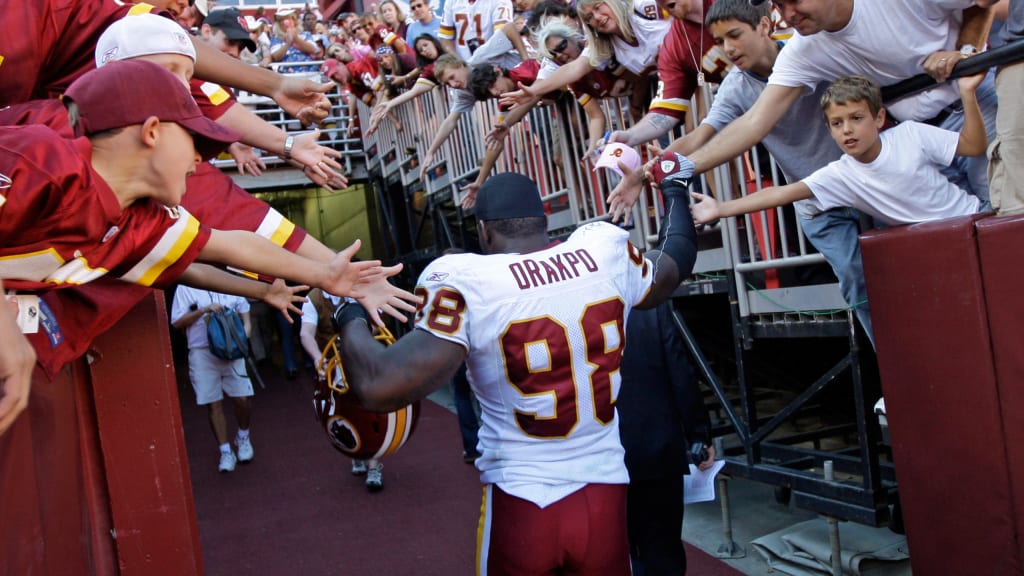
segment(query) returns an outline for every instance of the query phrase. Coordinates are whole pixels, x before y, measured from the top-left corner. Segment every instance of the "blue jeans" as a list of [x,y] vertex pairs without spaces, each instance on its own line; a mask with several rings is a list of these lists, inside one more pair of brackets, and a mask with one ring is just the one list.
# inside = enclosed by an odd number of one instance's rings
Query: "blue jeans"
[[[952,163],[941,171],[950,181],[970,194],[977,196],[982,203],[981,211],[991,209],[988,179],[988,171],[989,159],[984,155],[974,157],[956,156]],[[988,143],[994,142],[996,136],[996,118],[998,103],[995,87],[995,72],[991,70],[976,91],[977,98],[984,122]],[[938,127],[955,132],[960,132],[964,119],[963,112],[961,111],[949,115]]]
[[874,338],[858,236],[860,229],[860,213],[852,208],[835,208],[823,212],[809,219],[801,217],[801,225],[805,235],[820,253],[826,258],[838,280],[841,292],[848,305],[852,307],[856,316],[874,348]]
[[285,317],[275,310],[274,314],[277,325],[284,367],[287,372],[294,372],[298,370],[298,366],[296,350],[295,323],[289,323]]

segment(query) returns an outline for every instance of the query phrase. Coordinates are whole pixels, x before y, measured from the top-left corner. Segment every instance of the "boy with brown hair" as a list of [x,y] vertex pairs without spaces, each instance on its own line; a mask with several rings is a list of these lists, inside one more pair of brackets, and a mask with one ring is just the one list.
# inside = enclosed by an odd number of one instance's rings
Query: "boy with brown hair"
[[[987,142],[984,125],[975,92],[985,75],[976,75],[958,80],[964,111],[964,124],[959,134],[917,122],[905,122],[883,132],[886,117],[878,85],[870,79],[859,76],[843,77],[832,83],[821,98],[822,109],[832,137],[844,152],[843,156],[800,181],[787,185],[768,188],[752,195],[722,203],[702,194],[690,193],[697,202],[690,206],[696,223],[705,223],[718,218],[754,212],[813,197],[823,208],[852,207],[891,225],[929,221],[977,213],[981,207],[979,199],[950,183],[939,170],[949,164],[955,156],[977,156],[985,153]],[[681,175],[692,174],[692,163],[684,156],[670,151],[655,165],[655,176],[662,186],[689,181]]]

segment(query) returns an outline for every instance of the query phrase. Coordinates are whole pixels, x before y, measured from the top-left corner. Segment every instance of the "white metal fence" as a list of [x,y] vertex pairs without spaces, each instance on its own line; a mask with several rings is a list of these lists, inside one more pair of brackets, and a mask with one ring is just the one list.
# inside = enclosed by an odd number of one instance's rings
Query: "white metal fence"
[[[774,278],[779,269],[825,262],[800,232],[798,220],[781,208],[739,218],[728,218],[700,231],[701,247],[695,271],[698,276],[734,274],[741,316],[758,315],[785,321],[806,320],[834,313],[844,315],[846,306],[835,284],[781,287]],[[608,170],[592,171],[590,163],[579,163],[586,148],[587,119],[581,107],[571,100],[535,109],[509,131],[504,152],[492,172],[515,171],[536,180],[549,213],[549,230],[570,229],[589,221],[609,219],[607,198],[619,178]],[[419,178],[421,160],[449,109],[444,89],[436,89],[395,109],[402,131],[387,119],[381,122],[377,132],[363,141],[369,169],[379,165],[385,178],[400,170],[403,185],[413,185]],[[485,150],[484,136],[498,118],[497,101],[478,102],[472,112],[463,115],[456,129],[435,155],[422,186],[427,194],[449,191],[454,199],[460,198],[460,187],[475,179]],[[774,163],[761,162],[764,153],[755,148],[745,155],[702,176],[693,187],[712,192],[720,201],[755,192],[779,179]],[[660,196],[648,187],[640,197],[632,212],[633,241],[648,248],[656,244],[662,215]],[[627,99],[606,99],[602,103],[608,131],[632,126]],[[360,125],[369,126],[370,107],[359,104]],[[706,86],[704,96],[709,103],[713,94]],[[771,166],[765,174],[760,166]]]

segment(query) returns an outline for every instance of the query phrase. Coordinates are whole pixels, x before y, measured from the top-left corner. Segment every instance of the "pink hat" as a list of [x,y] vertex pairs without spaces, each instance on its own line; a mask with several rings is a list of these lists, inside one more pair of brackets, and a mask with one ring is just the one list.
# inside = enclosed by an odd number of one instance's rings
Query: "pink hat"
[[139,60],[113,62],[85,74],[71,84],[64,97],[77,104],[79,115],[77,130],[79,134],[87,135],[141,123],[153,115],[162,121],[177,123],[191,133],[196,149],[204,159],[212,158],[229,144],[240,139],[241,135],[204,117],[188,89],[178,78],[157,64]]
[[622,176],[622,172],[617,163],[621,161],[632,170],[638,169],[641,165],[641,158],[638,152],[633,148],[617,142],[613,142],[605,145],[601,154],[594,166],[595,171],[601,167],[607,167]]

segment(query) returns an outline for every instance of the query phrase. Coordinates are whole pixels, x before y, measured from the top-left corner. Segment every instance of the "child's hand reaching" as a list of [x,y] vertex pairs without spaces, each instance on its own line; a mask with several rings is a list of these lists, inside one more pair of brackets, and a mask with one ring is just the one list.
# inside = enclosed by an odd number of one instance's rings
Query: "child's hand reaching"
[[695,225],[701,225],[715,220],[721,217],[717,201],[712,197],[696,192],[691,192],[690,195],[696,201],[690,205],[691,212]]
[[966,93],[973,94],[986,77],[986,71],[983,71],[977,74],[969,76],[964,76],[957,79],[958,86],[961,93],[961,96]]

